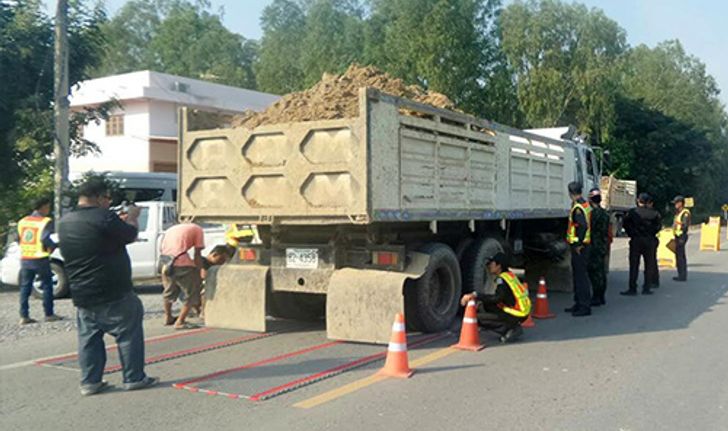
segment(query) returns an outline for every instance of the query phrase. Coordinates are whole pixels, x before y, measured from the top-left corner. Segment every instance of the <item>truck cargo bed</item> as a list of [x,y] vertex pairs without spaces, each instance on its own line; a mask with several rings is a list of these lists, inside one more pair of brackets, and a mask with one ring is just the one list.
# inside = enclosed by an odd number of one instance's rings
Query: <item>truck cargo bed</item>
[[359,116],[355,118],[268,125],[253,129],[231,128],[192,131],[186,109],[181,116],[180,184],[179,209],[181,217],[210,221],[262,224],[364,224],[397,221],[473,220],[564,217],[570,206],[565,186],[576,177],[574,166],[575,149],[571,143],[553,140],[462,114],[387,95],[371,88],[362,88],[359,93]]

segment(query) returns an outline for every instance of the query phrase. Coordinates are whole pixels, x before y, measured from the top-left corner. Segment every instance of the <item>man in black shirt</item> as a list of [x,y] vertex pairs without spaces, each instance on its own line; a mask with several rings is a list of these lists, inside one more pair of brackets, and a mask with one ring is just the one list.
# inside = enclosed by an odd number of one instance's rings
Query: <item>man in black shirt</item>
[[103,337],[106,332],[115,337],[123,369],[123,378],[125,389],[130,390],[141,389],[156,384],[158,379],[147,376],[144,371],[144,338],[142,321],[144,312],[142,302],[132,291],[131,266],[125,245],[135,241],[138,233],[138,222],[139,208],[131,206],[124,220],[109,210],[110,200],[109,189],[103,179],[91,178],[79,187],[78,208],[61,219],[58,226],[59,243],[69,281],[72,300],[77,309],[78,341],[79,364],[81,369],[81,395],[92,395],[109,387],[102,379],[106,360],[106,352]]
[[641,256],[644,258],[644,280],[642,294],[647,295],[652,294],[652,289],[657,283],[657,277],[656,250],[654,244],[655,238],[661,227],[660,213],[646,204],[653,199],[646,193],[641,193],[638,197],[638,206],[629,210],[624,219],[623,226],[630,239],[629,248],[629,283],[628,290],[619,293],[623,295],[632,296],[637,295],[637,281]]

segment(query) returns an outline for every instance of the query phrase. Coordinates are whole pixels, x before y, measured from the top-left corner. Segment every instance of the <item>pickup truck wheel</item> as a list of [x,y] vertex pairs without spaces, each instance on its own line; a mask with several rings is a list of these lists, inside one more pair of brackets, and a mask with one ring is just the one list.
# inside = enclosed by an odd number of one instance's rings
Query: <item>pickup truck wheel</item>
[[475,291],[483,293],[490,293],[494,290],[493,283],[493,277],[488,274],[487,265],[486,266],[487,259],[495,255],[496,253],[504,251],[503,247],[499,241],[493,238],[485,238],[475,241],[465,253],[462,260],[463,278],[463,293],[467,293]]
[[405,288],[405,307],[407,323],[413,329],[425,332],[436,332],[445,330],[449,328],[458,311],[461,288],[461,273],[457,257],[451,248],[441,243],[431,243],[423,247],[420,251],[430,255],[429,263],[423,275],[418,279],[407,284]]
[[276,317],[305,321],[319,321],[324,317],[326,308],[325,295],[321,295],[289,292],[271,292],[269,298],[270,309],[270,314]]
[[[54,299],[58,299],[67,297],[69,293],[68,288],[68,280],[63,265],[57,262],[51,262],[51,268],[53,284],[53,293]],[[43,293],[40,281],[37,276],[33,283],[33,288],[31,293],[34,298],[41,299],[43,298]]]

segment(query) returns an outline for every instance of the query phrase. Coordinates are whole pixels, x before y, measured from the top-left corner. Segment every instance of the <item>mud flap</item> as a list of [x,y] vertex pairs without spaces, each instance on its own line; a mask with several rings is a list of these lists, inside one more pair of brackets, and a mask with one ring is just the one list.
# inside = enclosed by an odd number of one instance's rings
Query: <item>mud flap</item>
[[205,289],[205,323],[207,327],[226,329],[231,329],[266,332],[266,288],[269,268],[265,266],[233,265],[223,265],[212,269],[208,275],[208,280]]
[[389,271],[353,269],[346,268],[335,271],[330,280],[327,295],[326,316],[327,336],[331,339],[382,344],[388,343],[391,335],[391,327],[395,314],[404,311],[404,283],[408,278],[416,279],[423,274],[429,261],[429,256],[421,253],[409,253],[410,262],[402,273]]

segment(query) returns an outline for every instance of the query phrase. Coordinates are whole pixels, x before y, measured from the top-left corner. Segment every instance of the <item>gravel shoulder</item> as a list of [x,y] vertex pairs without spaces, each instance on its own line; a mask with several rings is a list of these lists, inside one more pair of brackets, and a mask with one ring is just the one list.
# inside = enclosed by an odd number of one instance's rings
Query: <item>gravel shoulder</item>
[[[69,333],[75,333],[76,325],[76,311],[70,298],[61,299],[54,302],[54,312],[65,319],[60,321],[47,323],[43,321],[44,314],[41,301],[32,297],[30,301],[30,315],[39,323],[19,326],[19,291],[17,286],[7,286],[0,287],[0,349],[5,350],[20,340],[39,337],[51,337],[56,334]],[[161,285],[152,284],[135,286],[135,290],[143,303],[145,312],[144,316],[145,320],[161,319],[163,315],[163,305],[161,291]]]

